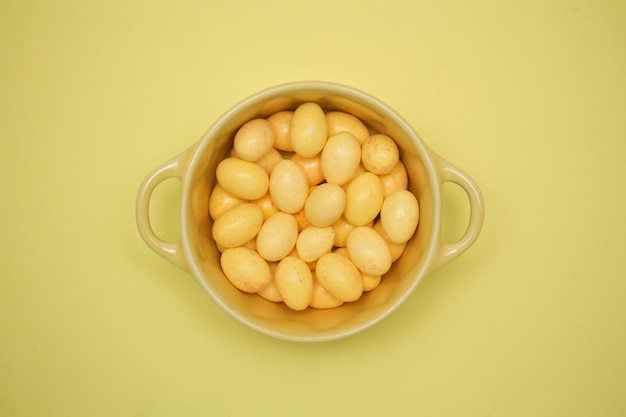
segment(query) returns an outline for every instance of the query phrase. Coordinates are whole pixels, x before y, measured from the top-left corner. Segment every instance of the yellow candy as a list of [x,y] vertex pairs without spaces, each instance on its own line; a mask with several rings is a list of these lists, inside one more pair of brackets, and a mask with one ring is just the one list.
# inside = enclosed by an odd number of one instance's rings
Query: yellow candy
[[272,171],[269,181],[269,189],[272,199],[277,207],[284,212],[293,214],[303,209],[308,194],[309,188],[308,181],[304,172],[301,167],[291,160],[285,159],[277,164]]
[[324,176],[320,167],[320,156],[319,154],[309,158],[302,157],[296,153],[292,155],[290,159],[300,166],[304,172],[307,178],[309,186],[317,185],[324,181]]
[[290,125],[290,132],[291,144],[295,152],[301,156],[307,158],[317,155],[323,148],[328,136],[328,131],[326,119],[323,109],[317,104],[312,102],[308,102],[300,105],[294,112]]
[[348,234],[346,247],[348,251],[350,258],[359,270],[366,274],[373,275],[383,275],[390,269],[392,262],[391,253],[389,247],[383,237],[371,227],[357,227]]
[[313,279],[311,271],[304,261],[296,257],[288,256],[280,261],[276,267],[274,279],[278,290],[285,304],[292,309],[297,311],[303,310],[309,306],[313,295]]
[[388,135],[380,134],[376,134],[369,137],[362,145],[362,162],[366,169],[378,175],[385,175],[391,172],[399,160],[399,151],[395,142]]
[[361,159],[361,148],[358,142],[353,135],[347,132],[340,132],[329,137],[321,153],[321,171],[327,182],[341,185],[348,182],[354,175],[360,165]]
[[329,137],[340,132],[348,132],[361,144],[370,136],[369,131],[363,122],[352,114],[338,111],[330,111],[326,115]]
[[315,261],[322,255],[331,251],[334,241],[334,229],[331,227],[317,227],[312,225],[305,228],[299,235],[296,242],[297,253],[302,260],[306,262],[311,262]]
[[294,216],[283,212],[276,212],[269,217],[262,226],[259,231],[256,240],[257,251],[262,257],[268,261],[278,261],[287,256],[293,249],[296,243],[298,236],[298,225]]
[[313,293],[311,301],[310,306],[317,309],[327,309],[337,307],[343,304],[344,302],[338,299],[331,294],[322,287],[316,277],[315,271],[312,272],[313,278]]
[[274,147],[279,150],[290,152],[293,152],[293,148],[291,144],[289,132],[291,120],[293,116],[293,111],[280,111],[269,116],[267,119],[274,131],[275,136]]
[[255,162],[270,151],[274,144],[275,133],[272,127],[268,121],[264,119],[254,119],[245,123],[237,132],[234,138],[233,146],[236,153],[241,159],[248,161]]
[[408,177],[406,169],[402,161],[398,161],[398,162],[391,172],[385,175],[381,175],[380,178],[383,188],[383,195],[386,196],[390,194],[395,191],[403,189],[406,190],[408,186]]
[[223,160],[217,165],[216,176],[218,182],[226,191],[232,195],[243,199],[252,200],[260,198],[267,192],[269,184],[269,176],[261,166],[253,162],[247,161],[237,158],[230,157]]
[[292,111],[280,111],[262,119],[252,119],[237,130],[229,156],[219,163],[216,172],[217,183],[209,196],[209,215],[213,221],[212,235],[221,254],[220,262],[227,279],[241,291],[255,293],[272,302],[281,302],[291,309],[299,311],[308,308],[327,309],[358,300],[364,292],[374,290],[382,281],[394,262],[402,255],[419,224],[419,202],[415,195],[408,191],[408,176],[396,143],[388,135],[372,132],[362,121],[350,114],[339,111],[325,112],[316,102],[305,102]]
[[213,237],[217,244],[225,248],[231,248],[242,245],[256,236],[260,229],[263,223],[263,215],[260,208],[251,203],[244,203],[235,206],[229,209],[219,216],[215,221],[212,228]]
[[417,198],[409,190],[399,190],[390,194],[385,198],[380,211],[380,221],[384,230],[389,238],[393,243],[400,244],[407,242],[412,237],[416,230],[419,220],[419,206]]
[[334,253],[327,253],[318,260],[316,267],[316,277],[322,287],[334,297],[344,302],[349,302],[357,300],[361,295],[363,291],[363,286],[360,272],[352,261],[344,256]]
[[237,288],[242,291],[250,293],[255,293],[265,288],[270,282],[272,277],[269,265],[258,253],[250,249],[243,247],[225,249],[220,258],[220,263],[223,271],[228,280]]
[[348,185],[346,189],[346,206],[344,214],[345,219],[350,223],[356,226],[363,226],[374,220],[379,213],[383,202],[383,192],[381,183],[378,176],[370,172],[365,172],[352,180]]
[[374,225],[373,228],[384,238],[387,243],[390,250],[391,255],[392,259],[392,262],[394,262],[400,258],[407,246],[407,242],[397,244],[391,241],[384,230],[379,219]]
[[329,183],[325,183],[316,187],[310,193],[305,203],[305,214],[311,224],[318,227],[325,227],[333,225],[342,215],[345,209],[346,203],[346,196],[344,190],[338,185]]
[[221,214],[230,208],[248,201],[244,199],[236,197],[227,192],[220,184],[216,184],[216,185],[212,191],[209,200],[209,214],[213,220],[217,219]]

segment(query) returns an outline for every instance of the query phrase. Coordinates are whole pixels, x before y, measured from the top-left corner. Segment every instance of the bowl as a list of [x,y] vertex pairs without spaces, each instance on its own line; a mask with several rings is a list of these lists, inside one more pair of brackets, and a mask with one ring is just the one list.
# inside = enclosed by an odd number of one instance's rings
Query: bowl
[[[294,82],[269,88],[244,99],[218,118],[197,143],[160,165],[149,174],[139,187],[136,204],[136,217],[139,233],[148,246],[161,256],[193,275],[212,300],[233,318],[251,329],[275,338],[297,342],[323,342],[346,337],[367,329],[383,320],[402,305],[426,276],[456,258],[475,242],[483,225],[484,207],[481,193],[475,182],[465,173],[429,149],[411,126],[390,107],[375,97],[352,87],[328,82]],[[408,243],[405,252],[393,265],[379,286],[357,300],[335,308],[323,310],[309,308],[303,311],[294,311],[282,303],[268,301],[257,295],[241,292],[226,279],[220,267],[220,255],[211,234],[212,222],[208,213],[209,194],[216,182],[216,165],[230,153],[235,132],[242,124],[253,118],[262,118],[281,110],[292,110],[304,102],[316,102],[327,111],[334,110],[347,112],[359,118],[373,131],[386,134],[395,139],[409,176],[409,188],[420,201],[420,221],[417,231]],[[150,224],[149,209],[151,193],[160,183],[173,177],[181,182],[179,230],[179,241],[165,241],[155,234]],[[441,240],[442,214],[442,188],[445,183],[457,183],[467,194],[470,211],[467,227],[461,238],[451,244]]]

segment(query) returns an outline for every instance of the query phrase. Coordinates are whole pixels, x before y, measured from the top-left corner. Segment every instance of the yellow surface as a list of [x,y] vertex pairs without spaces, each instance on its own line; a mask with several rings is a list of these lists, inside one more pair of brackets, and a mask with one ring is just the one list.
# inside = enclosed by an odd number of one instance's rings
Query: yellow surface
[[[0,416],[353,416],[622,416],[626,414],[626,258],[623,253],[626,233],[626,5],[623,1],[535,0],[521,2],[475,1],[298,2],[208,1],[41,2],[4,0],[0,8]],[[381,98],[409,120],[430,147],[471,175],[483,189],[486,206],[485,229],[476,244],[458,259],[430,276],[396,313],[372,329],[341,341],[319,344],[293,344],[262,336],[235,322],[213,303],[192,277],[153,253],[139,238],[134,221],[135,195],[141,180],[155,167],[197,141],[211,123],[233,104],[259,90],[282,82],[311,79],[342,82]],[[152,208],[155,227],[163,237],[175,240],[178,186],[173,179],[157,189]],[[467,218],[467,202],[457,187],[446,184],[444,233],[449,241],[459,236]]]

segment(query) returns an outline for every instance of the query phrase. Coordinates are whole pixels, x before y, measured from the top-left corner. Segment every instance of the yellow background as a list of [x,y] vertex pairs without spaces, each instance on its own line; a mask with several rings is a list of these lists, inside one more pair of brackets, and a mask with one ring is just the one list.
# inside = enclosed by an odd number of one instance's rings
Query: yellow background
[[[626,28],[626,4],[623,0],[435,1],[147,1],[2,1],[0,12],[0,416],[426,416],[626,416]],[[359,88],[383,100],[405,117],[433,150],[468,173],[481,187],[486,203],[485,225],[476,245],[453,262],[430,276],[397,312],[372,329],[338,342],[296,345],[260,335],[234,321],[215,305],[191,276],[156,255],[139,239],[134,220],[135,195],[142,180],[155,167],[197,141],[215,119],[237,102],[261,89],[295,80],[333,81]],[[176,240],[179,184],[170,179],[156,190],[151,207],[154,226],[162,237]],[[468,204],[460,188],[445,185],[444,238],[454,241],[465,227]]]

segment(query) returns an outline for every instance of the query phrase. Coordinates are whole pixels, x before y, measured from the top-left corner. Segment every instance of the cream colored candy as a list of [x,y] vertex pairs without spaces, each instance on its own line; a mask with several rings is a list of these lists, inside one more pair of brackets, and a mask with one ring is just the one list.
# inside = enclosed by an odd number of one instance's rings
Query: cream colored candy
[[281,111],[262,119],[251,119],[236,132],[230,157],[219,163],[216,172],[217,182],[209,197],[209,214],[214,221],[213,236],[221,256],[220,262],[225,274],[235,287],[247,292],[256,292],[266,300],[284,303],[293,310],[333,308],[358,299],[362,294],[379,286],[385,274],[402,254],[419,223],[419,201],[409,190],[407,170],[400,158],[398,146],[389,135],[372,133],[358,117],[339,111],[325,112],[316,102],[304,102],[294,111]]
[[339,254],[348,258],[349,258],[349,254],[346,247],[339,247],[334,250],[333,249],[333,253]]
[[293,152],[293,147],[292,147],[289,133],[290,125],[294,111],[280,111],[268,116],[267,119],[274,131],[275,136],[274,145],[276,149],[288,152]]
[[250,249],[244,247],[228,248],[221,254],[220,261],[221,267],[228,280],[237,288],[242,291],[250,293],[255,293],[263,289],[268,285],[272,278],[270,268],[267,262],[256,252]]
[[391,241],[398,244],[406,242],[412,237],[416,230],[419,220],[419,206],[417,198],[408,190],[399,190],[392,193],[385,198],[380,211],[380,221],[384,230]]
[[332,226],[335,232],[335,239],[334,246],[341,247],[345,247],[346,241],[347,236],[349,233],[355,226],[349,223],[345,218],[346,217],[341,216]]
[[[309,268],[311,271],[315,270],[317,259],[316,260],[308,262],[305,262],[305,263]],[[297,248],[294,247],[294,248],[290,254],[288,255],[291,256],[292,256],[300,258],[299,254],[298,253]]]
[[363,289],[361,273],[350,259],[338,254],[332,252],[323,255],[317,262],[316,269],[316,277],[321,286],[332,295],[336,298],[342,301],[347,302],[355,301],[361,296]]
[[313,279],[311,271],[304,261],[296,257],[288,256],[281,260],[276,267],[274,278],[278,291],[286,305],[292,309],[298,311],[303,310],[309,306],[313,295]]
[[284,159],[275,166],[270,176],[269,185],[269,190],[275,205],[281,210],[287,213],[296,213],[304,208],[305,202],[308,196],[309,187],[307,178],[301,167],[291,160]]
[[400,258],[407,246],[407,242],[402,243],[398,244],[391,241],[384,230],[379,219],[374,225],[373,228],[384,238],[387,243],[390,250],[391,255],[392,259],[392,262],[394,262]]
[[252,119],[242,125],[238,130],[235,135],[233,143],[233,147],[236,153],[241,159],[252,162],[256,162],[263,156],[271,150],[274,144],[275,135],[274,130],[269,122],[264,119]]
[[346,196],[344,191],[339,185],[328,183],[324,183],[314,188],[309,194],[304,207],[305,214],[311,224],[318,227],[323,227],[332,226],[341,217],[346,205]]
[[[253,238],[239,246],[243,247],[256,251],[256,238]],[[218,252],[222,252],[229,248],[217,243]]]
[[312,225],[307,227],[297,236],[296,247],[298,255],[304,262],[312,262],[316,260],[322,255],[331,251],[334,241],[334,229],[331,227],[317,227]]
[[209,200],[209,213],[212,219],[214,220],[218,217],[224,212],[230,208],[243,203],[248,202],[248,200],[242,199],[234,196],[229,193],[220,185],[216,184],[211,193]]
[[378,214],[382,205],[383,197],[382,185],[378,176],[370,172],[365,172],[352,180],[348,185],[346,189],[346,206],[344,214],[345,219],[350,223],[356,226],[362,226],[372,221]]
[[302,157],[296,153],[291,156],[290,159],[295,162],[301,167],[305,174],[307,178],[309,186],[317,185],[324,181],[324,176],[321,169],[320,164],[320,154],[316,155],[312,157],[308,158]]
[[267,219],[258,232],[256,240],[257,251],[262,257],[268,261],[279,261],[290,253],[295,246],[298,235],[298,225],[294,216],[280,211],[273,214]]
[[221,245],[217,242],[216,241],[216,246],[217,248],[220,253],[227,249],[229,249]]
[[263,169],[269,176],[275,165],[283,159],[282,155],[276,148],[272,147],[270,150],[257,161],[257,164],[263,168]]
[[321,153],[321,171],[327,182],[341,185],[348,182],[352,178],[358,167],[361,161],[361,146],[351,133],[347,132],[339,132],[329,137]]
[[300,232],[310,225],[310,223],[307,217],[306,216],[304,209],[294,214],[294,215],[298,224],[298,231]]
[[263,223],[263,215],[261,209],[257,206],[251,203],[245,203],[234,206],[223,213],[215,220],[212,229],[212,235],[217,244],[226,248],[230,248],[242,245],[256,236],[260,229]]
[[256,240],[256,238],[253,238],[241,245],[242,246],[252,250],[257,251]]
[[308,102],[300,105],[295,111],[292,118],[290,126],[290,131],[291,145],[296,153],[306,158],[310,158],[318,154],[323,148],[328,136],[328,132],[326,118],[323,109],[316,103],[312,102]]
[[368,292],[376,288],[380,284],[382,280],[382,276],[380,275],[372,275],[364,273],[363,272],[361,278],[362,276],[363,290],[364,292]]
[[350,256],[350,258],[361,272],[372,275],[383,275],[390,269],[392,262],[391,253],[388,245],[383,237],[371,227],[357,227],[348,234],[346,247]]
[[[362,174],[366,172],[370,172],[363,166],[362,162],[357,168],[355,172],[352,177],[352,179],[353,179]],[[348,184],[344,184],[344,186],[345,186],[350,183],[346,183]]]
[[[332,226],[335,231],[335,238],[334,247],[345,247],[347,237],[350,232],[355,226],[346,221],[345,217],[341,216]],[[372,221],[363,226],[374,227],[374,222]]]
[[313,279],[313,293],[312,298],[310,303],[310,307],[318,309],[325,309],[334,308],[339,306],[343,304],[344,302],[338,299],[331,294],[322,287],[316,277],[315,271],[312,271]]
[[276,262],[268,262],[270,269],[272,277],[270,281],[266,287],[261,290],[257,292],[258,295],[269,301],[276,302],[281,302],[283,301],[282,297],[279,292],[274,278],[274,274],[276,267],[278,263]]
[[[248,241],[245,242],[239,246],[244,247],[256,251],[256,238],[253,238]],[[219,252],[223,252],[225,250],[229,248],[216,242],[216,245]]]
[[261,209],[263,216],[264,221],[268,219],[271,215],[279,211],[271,198],[269,192],[262,197],[258,199],[250,201],[252,203],[256,205]]
[[[382,275],[372,275],[361,272],[361,276],[363,287],[364,292],[370,291],[377,287],[380,283],[382,279]],[[339,247],[332,252],[343,256],[349,259],[349,253],[346,247]]]
[[378,175],[382,175],[389,174],[393,169],[399,160],[399,151],[397,145],[393,139],[387,135],[383,134],[376,134],[369,137],[362,145],[362,160],[363,164],[367,170]]
[[339,111],[331,111],[326,114],[326,118],[328,127],[328,131],[329,137],[340,132],[349,132],[361,145],[370,135],[369,131],[361,120],[355,116],[351,114]]
[[408,185],[408,177],[405,165],[400,159],[395,167],[390,173],[385,175],[381,175],[380,178],[383,188],[383,195],[386,196],[390,194],[395,191],[403,189],[407,189]]
[[267,192],[269,184],[269,179],[268,175],[262,167],[255,163],[236,158],[226,158],[219,163],[216,170],[216,175],[218,183],[229,193],[233,196],[249,200],[259,199]]

